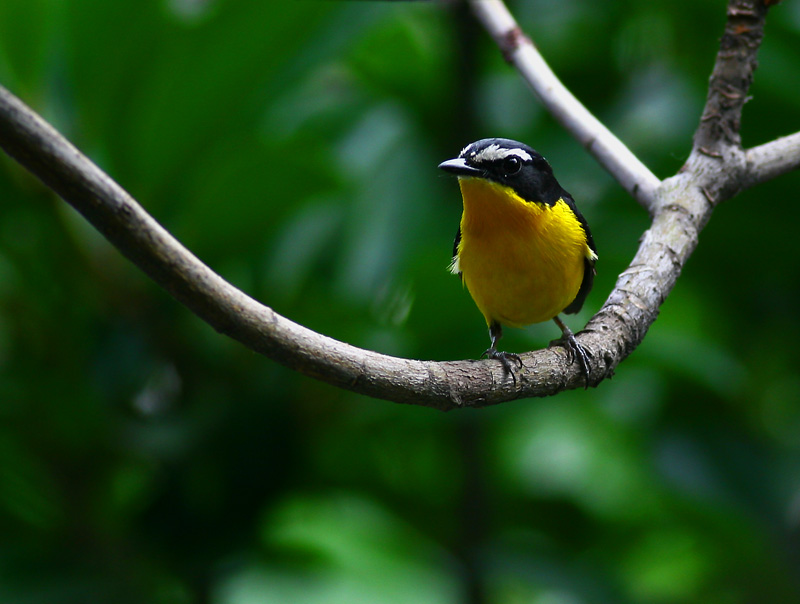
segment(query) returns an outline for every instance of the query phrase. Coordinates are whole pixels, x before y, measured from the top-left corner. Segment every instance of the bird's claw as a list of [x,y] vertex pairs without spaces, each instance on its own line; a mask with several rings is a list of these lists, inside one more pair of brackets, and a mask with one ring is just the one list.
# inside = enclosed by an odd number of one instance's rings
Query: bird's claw
[[520,356],[514,353],[510,353],[502,351],[498,351],[493,348],[489,348],[481,355],[491,359],[495,359],[500,361],[505,371],[510,374],[515,384],[517,380],[516,373],[524,367]]
[[586,350],[577,340],[573,334],[570,332],[564,334],[561,338],[551,341],[549,346],[557,345],[562,347],[566,350],[568,358],[570,364],[572,364],[577,360],[579,363],[585,384],[585,389],[588,389],[590,381],[589,356]]

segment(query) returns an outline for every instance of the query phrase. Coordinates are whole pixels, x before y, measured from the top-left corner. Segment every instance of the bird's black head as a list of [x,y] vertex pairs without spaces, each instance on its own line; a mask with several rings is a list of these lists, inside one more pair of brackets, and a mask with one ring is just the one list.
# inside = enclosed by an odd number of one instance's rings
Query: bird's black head
[[542,202],[552,205],[561,197],[566,194],[553,175],[552,168],[543,156],[527,145],[513,140],[501,138],[491,138],[477,141],[464,148],[456,159],[449,160],[440,164],[439,168],[462,177],[484,178],[509,187],[525,200],[531,202]]

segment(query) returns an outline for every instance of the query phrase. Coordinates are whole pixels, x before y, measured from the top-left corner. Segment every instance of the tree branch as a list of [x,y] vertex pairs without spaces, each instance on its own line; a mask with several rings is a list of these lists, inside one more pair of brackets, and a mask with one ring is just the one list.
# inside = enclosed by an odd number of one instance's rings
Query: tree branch
[[740,126],[742,109],[748,99],[747,92],[752,82],[754,72],[757,66],[757,53],[764,35],[763,29],[767,8],[763,1],[745,0],[730,0],[727,9],[727,22],[710,80],[707,101],[694,140],[694,148],[708,155],[725,152],[727,147],[741,149]]
[[800,168],[800,131],[750,149],[745,152],[746,168],[745,180],[742,184],[743,188],[751,187],[782,175],[790,171]]
[[474,13],[497,43],[508,62],[514,65],[544,105],[551,113],[641,205],[650,211],[654,200],[655,191],[661,182],[624,144],[585,108],[558,79],[530,40],[524,33],[501,0],[470,0]]
[[[706,104],[693,140],[693,149],[682,170],[697,175],[700,187],[709,204],[713,206],[734,196],[751,182],[754,177],[749,171],[757,166],[748,162],[746,154],[741,145],[740,130],[742,109],[749,98],[747,94],[757,65],[757,54],[764,35],[764,27],[768,6],[764,0],[728,0],[726,25],[709,83],[709,89]],[[792,161],[780,160],[780,166],[791,165]],[[783,172],[771,171],[776,176]],[[759,173],[767,174],[759,169]]]

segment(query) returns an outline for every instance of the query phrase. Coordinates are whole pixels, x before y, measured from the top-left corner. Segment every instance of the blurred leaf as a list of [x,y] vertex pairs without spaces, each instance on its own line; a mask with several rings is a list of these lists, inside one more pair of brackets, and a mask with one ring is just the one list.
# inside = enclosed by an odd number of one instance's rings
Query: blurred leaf
[[311,555],[306,564],[299,564],[293,569],[286,564],[245,568],[234,576],[221,589],[215,601],[221,604],[246,604],[250,602],[376,602],[457,602],[458,586],[447,570],[447,557],[379,507],[351,495],[335,495],[328,498],[295,497],[265,519],[263,535],[268,545],[290,553]]

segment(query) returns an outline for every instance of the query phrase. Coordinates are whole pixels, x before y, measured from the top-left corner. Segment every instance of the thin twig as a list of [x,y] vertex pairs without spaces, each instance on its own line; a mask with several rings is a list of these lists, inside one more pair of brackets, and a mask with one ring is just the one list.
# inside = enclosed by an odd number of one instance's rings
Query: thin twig
[[790,171],[800,169],[800,131],[750,149],[746,150],[745,154],[747,167],[743,188],[751,187],[781,175]]
[[471,0],[471,5],[476,16],[495,40],[508,61],[514,65],[545,106],[552,114],[642,206],[651,211],[659,180],[624,144],[585,108],[559,80],[544,60],[529,38],[525,36],[515,20],[501,0]]

